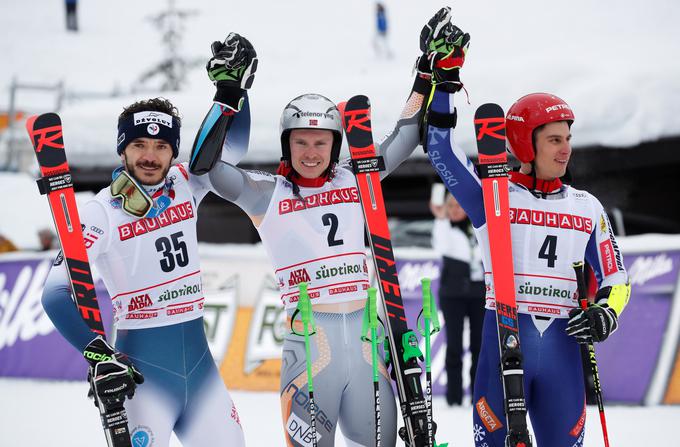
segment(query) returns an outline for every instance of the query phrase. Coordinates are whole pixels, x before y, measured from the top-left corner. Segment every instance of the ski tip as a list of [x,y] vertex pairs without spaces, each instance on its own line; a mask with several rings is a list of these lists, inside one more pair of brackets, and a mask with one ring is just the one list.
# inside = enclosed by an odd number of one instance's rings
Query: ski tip
[[364,95],[355,95],[347,101],[346,107],[350,108],[350,109],[358,107],[370,107],[370,101],[368,97]]
[[42,114],[34,115],[27,118],[25,126],[29,133],[33,133],[37,123],[38,127],[43,127],[40,123],[49,123],[49,125],[61,124],[61,120],[58,114],[51,112]]
[[342,101],[337,104],[337,107],[340,113],[343,129],[345,128],[345,111],[347,103],[347,101]]
[[27,118],[25,125],[26,128],[30,135],[31,134],[32,134],[34,128],[34,124],[39,115],[34,115]]
[[495,103],[486,103],[479,106],[476,110],[475,115],[475,119],[480,118],[497,117],[499,116],[504,117],[504,112],[501,106]]

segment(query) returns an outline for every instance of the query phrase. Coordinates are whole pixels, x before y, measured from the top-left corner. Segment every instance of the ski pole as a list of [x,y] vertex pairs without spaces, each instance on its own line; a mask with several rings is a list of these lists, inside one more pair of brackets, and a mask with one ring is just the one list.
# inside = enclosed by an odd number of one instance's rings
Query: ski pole
[[303,326],[305,345],[306,360],[307,380],[309,399],[310,424],[312,437],[312,446],[317,447],[316,416],[316,407],[314,399],[312,364],[310,350],[310,326],[312,334],[315,330],[311,302],[307,290],[307,283],[303,282],[299,284],[299,298],[297,308],[301,315]]
[[[609,447],[609,442],[601,386],[597,364],[595,351],[593,342],[588,344],[589,359],[593,380],[594,387],[599,413],[605,447]],[[578,294],[579,294],[579,301],[581,309],[585,311],[588,306],[588,301],[584,273],[584,261],[579,261],[572,264],[576,274]]]
[[[377,358],[378,352],[377,347],[378,343],[377,334],[378,321],[377,314],[377,310],[376,289],[372,287],[368,289],[368,298],[366,302],[362,327],[362,341],[371,341],[371,350],[374,397],[374,410],[375,432],[375,447],[381,447],[381,415],[379,393],[379,383],[378,362]],[[370,335],[367,339],[366,334],[370,328]]]
[[[431,365],[431,335],[440,331],[440,326],[435,302],[431,292],[431,279],[422,277],[421,282],[423,302],[423,321],[424,327],[422,333],[425,339],[425,356],[426,378],[426,397],[428,429],[427,439],[429,446],[437,447],[434,437],[434,425],[432,413],[432,388]],[[438,447],[445,447],[449,444],[445,443]]]

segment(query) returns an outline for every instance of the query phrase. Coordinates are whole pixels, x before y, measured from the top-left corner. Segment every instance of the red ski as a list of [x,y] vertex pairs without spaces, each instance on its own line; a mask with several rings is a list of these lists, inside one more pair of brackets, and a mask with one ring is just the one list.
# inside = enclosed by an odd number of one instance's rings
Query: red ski
[[344,105],[343,120],[365,219],[365,223],[378,279],[378,287],[382,300],[384,311],[389,319],[385,329],[389,340],[390,356],[393,375],[396,382],[404,425],[399,434],[409,447],[434,446],[434,425],[424,397],[420,378],[422,369],[417,360],[422,357],[415,333],[408,328],[402,300],[380,181],[380,171],[385,169],[384,160],[377,156],[374,145],[370,117],[370,102],[366,96],[354,96]]
[[526,420],[526,407],[523,386],[523,366],[519,335],[514,278],[511,232],[509,212],[508,173],[505,132],[505,119],[503,110],[499,105],[488,103],[481,106],[476,110],[474,119],[479,159],[478,172],[482,185],[484,203],[491,258],[491,265],[501,359],[501,369],[505,400],[505,409],[508,432],[506,440],[506,447],[530,447],[532,443]]
[[[48,113],[31,117],[27,121],[26,126],[34,148],[42,176],[38,181],[40,193],[47,195],[66,264],[74,297],[81,316],[93,333],[105,336],[104,328],[94,286],[75,198],[72,179],[64,149],[61,120],[57,114]],[[100,414],[108,445],[112,447],[132,447],[124,406],[105,408],[101,400],[99,404]]]

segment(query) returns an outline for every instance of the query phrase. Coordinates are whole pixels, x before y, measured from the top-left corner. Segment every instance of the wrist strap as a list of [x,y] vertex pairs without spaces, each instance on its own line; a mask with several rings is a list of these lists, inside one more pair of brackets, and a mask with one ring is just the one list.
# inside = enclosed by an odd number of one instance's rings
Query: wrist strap
[[222,104],[235,111],[240,111],[241,108],[244,101],[245,90],[238,87],[231,86],[225,87],[220,86],[218,81],[216,93],[213,99],[213,101]]
[[444,113],[440,113],[431,109],[428,111],[427,124],[440,128],[455,128],[457,123],[457,109],[454,109],[454,113],[450,114]]

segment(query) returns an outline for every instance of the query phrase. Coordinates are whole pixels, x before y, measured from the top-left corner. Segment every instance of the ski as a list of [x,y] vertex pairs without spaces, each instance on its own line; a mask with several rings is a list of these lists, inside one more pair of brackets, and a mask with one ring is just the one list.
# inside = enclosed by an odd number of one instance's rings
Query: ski
[[[104,328],[97,299],[77,208],[71,175],[64,149],[61,120],[57,114],[48,113],[31,117],[27,120],[26,127],[35,151],[42,177],[37,181],[40,193],[47,195],[55,226],[62,248],[62,254],[66,263],[72,289],[80,315],[93,333],[105,336]],[[108,446],[113,447],[132,447],[124,405],[106,408],[100,400],[98,407]]]
[[530,447],[532,443],[526,420],[526,408],[523,385],[523,363],[521,354],[515,293],[511,232],[509,210],[508,173],[505,132],[505,119],[503,109],[497,104],[487,103],[479,107],[475,112],[474,121],[479,158],[478,173],[481,180],[491,258],[491,266],[500,352],[500,358],[507,428],[506,447]]
[[365,96],[354,96],[346,103],[342,112],[344,126],[348,142],[371,250],[378,279],[378,288],[388,322],[386,326],[393,377],[396,382],[401,411],[405,424],[399,431],[399,435],[409,447],[434,446],[433,423],[428,418],[428,409],[420,379],[422,369],[418,362],[422,356],[415,333],[408,328],[404,310],[390,236],[380,180],[380,171],[385,169],[384,160],[376,155],[372,134],[369,99]]

